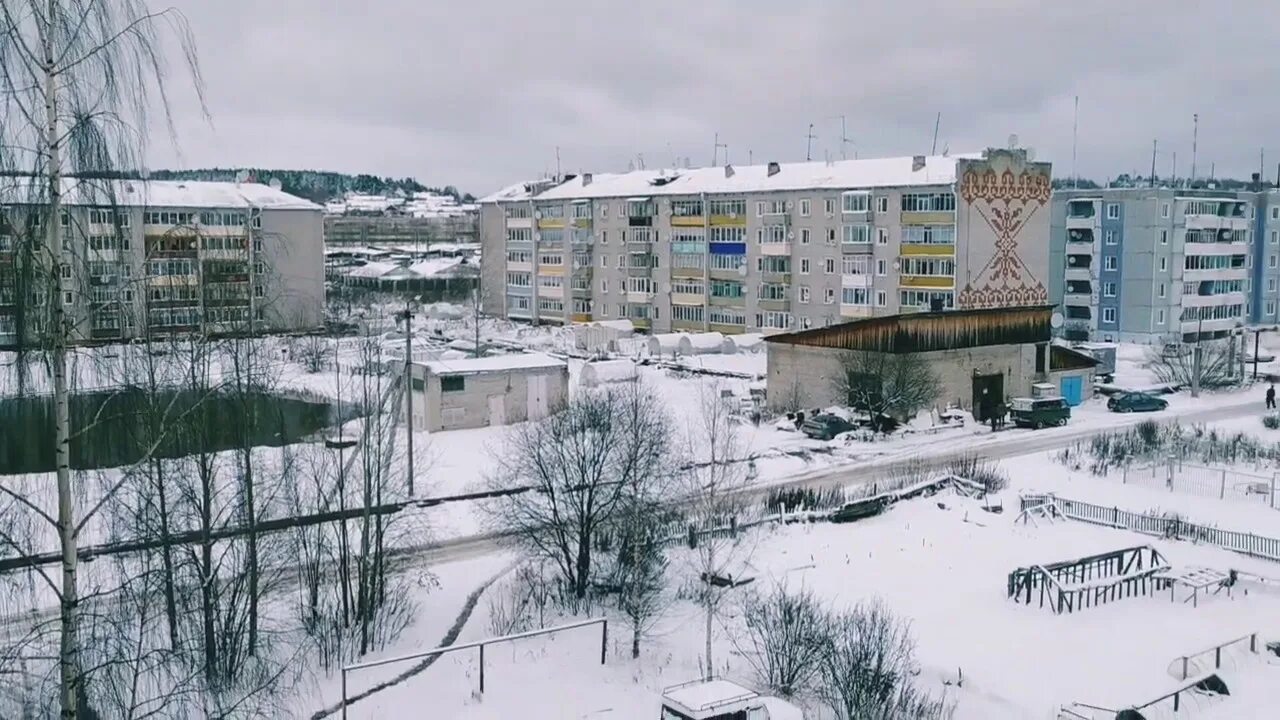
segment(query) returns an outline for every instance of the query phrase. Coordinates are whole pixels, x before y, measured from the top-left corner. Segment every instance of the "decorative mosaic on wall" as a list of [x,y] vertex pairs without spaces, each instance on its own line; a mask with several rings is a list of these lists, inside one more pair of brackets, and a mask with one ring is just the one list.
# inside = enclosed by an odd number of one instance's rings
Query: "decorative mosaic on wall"
[[958,295],[957,306],[963,308],[989,308],[1016,305],[1048,304],[1048,295],[1045,285],[1031,271],[1019,254],[1019,235],[1038,211],[1045,210],[1051,196],[1051,185],[1047,174],[1025,171],[1016,173],[1009,169],[999,172],[990,168],[983,170],[968,169],[963,175],[960,187],[961,196],[983,219],[995,235],[995,253]]

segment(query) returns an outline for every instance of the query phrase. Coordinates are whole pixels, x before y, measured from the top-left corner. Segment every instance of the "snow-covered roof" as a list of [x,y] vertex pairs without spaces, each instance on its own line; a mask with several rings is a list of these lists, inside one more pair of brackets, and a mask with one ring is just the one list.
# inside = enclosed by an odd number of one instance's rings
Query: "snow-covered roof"
[[654,196],[751,193],[775,191],[867,189],[881,187],[906,187],[953,184],[956,179],[956,164],[959,159],[981,159],[981,153],[926,157],[922,168],[915,170],[915,160],[912,156],[854,160],[777,163],[777,172],[770,175],[770,164],[735,166],[731,175],[722,167],[640,170],[619,174],[592,173],[590,182],[584,184],[585,176],[580,175],[538,194],[533,194],[524,182],[484,198],[485,203],[533,198],[537,200],[567,200],[589,198],[620,198],[647,199]]
[[[64,180],[63,201],[69,205],[104,205],[112,202],[118,205],[160,208],[213,208],[222,209],[253,208],[321,211],[322,206],[263,184],[226,182],[133,180],[84,180],[69,178]],[[18,204],[29,201],[31,194],[24,183],[0,183],[0,202]]]
[[723,706],[739,703],[759,697],[757,693],[736,683],[721,678],[690,683],[667,689],[663,694],[664,703],[674,705],[674,709],[699,716],[705,711],[715,708],[719,709]]
[[393,263],[381,262],[370,262],[352,270],[348,275],[355,278],[380,278],[387,277],[391,275],[398,275],[404,277],[412,276],[414,274],[406,268]]
[[419,364],[425,367],[429,373],[436,375],[451,375],[525,371],[543,369],[563,368],[568,366],[562,361],[541,353],[527,353],[458,360],[442,361],[433,361]]
[[[479,203],[506,202],[526,200],[534,196],[539,189],[545,190],[556,185],[555,181],[547,179],[524,181],[507,186],[489,195],[480,198]],[[596,178],[613,177],[597,173]]]
[[430,259],[410,265],[409,269],[416,274],[426,277],[449,274],[455,274],[454,272],[462,262],[463,258],[459,257],[439,257]]

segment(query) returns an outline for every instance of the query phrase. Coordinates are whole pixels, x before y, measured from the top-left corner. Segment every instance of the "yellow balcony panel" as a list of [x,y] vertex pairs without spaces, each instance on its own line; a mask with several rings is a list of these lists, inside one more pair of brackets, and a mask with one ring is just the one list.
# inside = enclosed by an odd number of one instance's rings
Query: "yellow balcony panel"
[[909,288],[950,288],[954,287],[954,277],[918,276],[903,275],[900,279],[899,286]]
[[705,221],[702,216],[673,216],[670,220],[671,227],[703,227]]
[[573,227],[581,229],[588,229],[592,227],[592,220],[589,218],[577,218],[573,220]]
[[542,297],[553,298],[559,299],[564,297],[564,287],[556,287],[540,286],[538,289],[538,295]]
[[633,326],[637,329],[649,329],[651,326],[651,321],[646,318],[630,318]]
[[565,274],[563,265],[539,265],[538,273],[539,275],[562,276]]
[[705,301],[705,296],[701,294],[692,294],[678,293],[672,292],[671,299],[672,304],[685,305],[702,305]]
[[745,215],[711,215],[709,222],[711,226],[745,227],[747,223],[747,219]]
[[592,315],[589,313],[574,313],[571,317],[572,322],[583,323],[587,323],[592,322]]
[[725,324],[711,323],[708,327],[710,332],[719,332],[723,334],[730,335],[743,334],[746,330],[744,326],[740,325]]
[[670,272],[673,278],[702,278],[704,271],[700,268],[695,268],[673,267]]
[[566,226],[565,220],[561,218],[545,218],[539,220],[537,224],[539,229],[564,229]]
[[952,244],[901,244],[901,256],[951,256],[955,254],[955,246]]
[[949,211],[927,212],[921,212],[903,211],[901,214],[901,224],[906,225],[954,225],[955,221],[955,214]]

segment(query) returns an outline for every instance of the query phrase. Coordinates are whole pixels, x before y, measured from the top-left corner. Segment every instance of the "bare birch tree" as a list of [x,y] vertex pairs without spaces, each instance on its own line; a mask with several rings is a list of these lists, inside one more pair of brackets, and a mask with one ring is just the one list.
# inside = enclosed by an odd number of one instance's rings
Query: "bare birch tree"
[[[721,395],[722,385],[713,382],[699,386],[699,411],[686,435],[687,466],[683,475],[683,509],[693,526],[706,529],[734,527],[745,506],[742,493],[749,483],[748,463],[750,459],[733,404]],[[689,541],[695,545],[691,557],[698,576],[698,601],[704,610],[705,674],[708,679],[714,674],[713,639],[715,622],[725,600],[721,582],[740,570],[749,559],[753,549],[749,540],[738,531],[698,533],[694,528]]]
[[202,90],[192,40],[182,17],[175,11],[153,13],[137,0],[8,0],[0,5],[0,118],[0,163],[31,178],[19,203],[35,209],[43,220],[41,242],[27,241],[36,294],[57,299],[47,304],[50,316],[39,337],[51,367],[55,412],[57,523],[62,559],[62,575],[57,592],[60,606],[59,703],[64,720],[76,719],[84,679],[78,638],[77,529],[80,523],[72,484],[69,454],[70,427],[67,351],[70,329],[59,287],[60,269],[65,262],[62,222],[67,177],[87,173],[108,173],[120,167],[139,167],[141,138],[146,137],[149,111],[155,103],[167,120],[166,63],[159,51],[158,30],[174,30],[197,95]]
[[810,690],[819,674],[823,657],[828,647],[826,611],[812,593],[804,590],[792,592],[782,586],[766,594],[749,596],[744,604],[743,619],[746,632],[735,636],[734,643],[740,653],[751,665],[762,682],[780,695],[788,698],[803,694]]
[[884,430],[885,418],[908,419],[935,401],[941,390],[938,377],[927,361],[916,353],[886,353],[863,351],[848,351],[840,357],[840,370],[832,380],[836,394],[854,408],[868,414],[873,430]]
[[496,526],[514,530],[517,541],[536,556],[554,564],[564,588],[576,604],[586,600],[594,572],[593,544],[598,534],[608,528],[628,502],[653,496],[670,469],[670,424],[657,398],[641,383],[631,383],[579,394],[564,407],[544,420],[520,424],[511,428],[496,459],[496,468],[485,481],[492,490],[531,485],[533,491],[505,497],[493,503],[492,521]]

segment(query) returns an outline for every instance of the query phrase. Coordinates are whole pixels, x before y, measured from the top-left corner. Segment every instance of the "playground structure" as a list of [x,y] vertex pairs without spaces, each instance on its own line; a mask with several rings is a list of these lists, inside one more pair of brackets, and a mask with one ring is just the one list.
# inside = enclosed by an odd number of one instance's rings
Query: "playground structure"
[[1129,597],[1148,596],[1165,587],[1168,580],[1162,576],[1171,568],[1164,558],[1154,547],[1144,545],[1127,548],[1106,553],[1041,565],[1018,568],[1008,575],[1007,595],[1017,602],[1030,605],[1038,594],[1040,607],[1047,605],[1056,613],[1067,613]]

